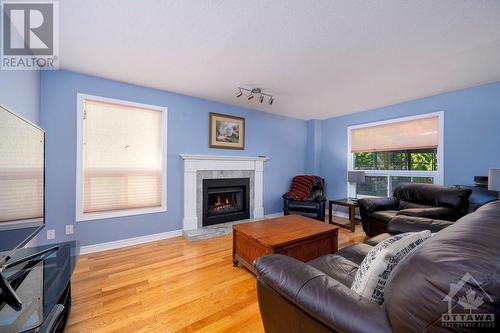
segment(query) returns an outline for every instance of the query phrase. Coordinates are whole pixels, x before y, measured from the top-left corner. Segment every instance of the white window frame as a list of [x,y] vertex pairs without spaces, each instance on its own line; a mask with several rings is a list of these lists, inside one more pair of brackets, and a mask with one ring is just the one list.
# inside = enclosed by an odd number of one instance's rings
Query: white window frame
[[[424,177],[432,177],[434,180],[434,184],[443,185],[444,183],[444,111],[438,111],[419,115],[399,118],[350,126],[347,129],[347,140],[348,144],[347,148],[347,171],[354,171],[353,167],[354,163],[354,155],[351,151],[351,130],[356,129],[363,128],[401,122],[427,118],[438,117],[438,137],[439,141],[437,151],[437,171],[402,170],[354,170],[357,171],[364,171],[367,176],[383,176],[388,177],[387,196],[391,195],[390,191],[391,185],[391,176]],[[347,182],[347,191],[348,197],[352,197],[356,192],[356,185]],[[359,198],[364,197],[371,197],[367,195],[358,195]]]
[[[138,103],[92,95],[77,93],[77,134],[76,179],[76,222],[102,219],[147,214],[165,212],[167,211],[167,132],[168,107]],[[106,212],[84,213],[83,210],[83,132],[84,100],[92,100],[102,102],[147,109],[161,111],[162,115],[163,128],[162,135],[163,148],[162,155],[162,176],[161,207],[142,208],[119,210]]]

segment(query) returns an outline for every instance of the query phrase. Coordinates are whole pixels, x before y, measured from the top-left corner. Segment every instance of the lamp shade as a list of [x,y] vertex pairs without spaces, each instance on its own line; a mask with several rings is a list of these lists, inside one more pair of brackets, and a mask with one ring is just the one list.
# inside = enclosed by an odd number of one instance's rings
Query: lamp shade
[[500,191],[500,168],[491,168],[490,170],[489,168],[488,183],[488,189],[491,190],[496,191]]
[[365,183],[365,172],[363,171],[348,171],[348,182],[350,183],[354,183],[358,184]]

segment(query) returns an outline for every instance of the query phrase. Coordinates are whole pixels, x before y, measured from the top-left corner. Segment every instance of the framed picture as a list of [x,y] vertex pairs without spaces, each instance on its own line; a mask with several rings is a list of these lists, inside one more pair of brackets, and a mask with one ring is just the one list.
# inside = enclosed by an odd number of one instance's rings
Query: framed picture
[[209,113],[209,148],[235,149],[245,149],[245,120],[244,118],[215,113]]

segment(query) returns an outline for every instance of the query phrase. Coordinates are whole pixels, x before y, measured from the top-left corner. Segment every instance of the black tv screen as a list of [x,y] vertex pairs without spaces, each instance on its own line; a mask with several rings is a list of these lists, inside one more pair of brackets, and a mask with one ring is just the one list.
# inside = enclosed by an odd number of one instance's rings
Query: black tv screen
[[11,250],[25,244],[30,237],[44,225],[44,190],[45,186],[44,179],[44,131],[40,128],[5,107],[0,106],[0,241],[2,245],[0,251]]

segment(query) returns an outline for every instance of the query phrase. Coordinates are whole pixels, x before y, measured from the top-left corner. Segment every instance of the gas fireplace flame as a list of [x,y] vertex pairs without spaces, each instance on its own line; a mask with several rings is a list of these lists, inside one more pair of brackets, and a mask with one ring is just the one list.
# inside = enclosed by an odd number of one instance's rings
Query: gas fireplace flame
[[217,195],[215,201],[212,205],[211,205],[209,210],[214,213],[221,213],[230,212],[239,209],[238,205],[232,197],[225,195]]

